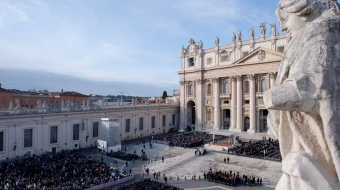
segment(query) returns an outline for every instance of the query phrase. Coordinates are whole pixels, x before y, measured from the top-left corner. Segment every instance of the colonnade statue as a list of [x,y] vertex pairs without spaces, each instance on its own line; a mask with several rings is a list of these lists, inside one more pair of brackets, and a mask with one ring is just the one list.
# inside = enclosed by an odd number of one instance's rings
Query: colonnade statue
[[[270,109],[268,117],[268,126],[271,134],[279,139],[282,158],[282,168],[283,174],[275,190],[331,190],[340,189],[339,181],[340,177],[340,52],[340,16],[338,4],[334,1],[321,2],[314,0],[280,0],[276,13],[282,30],[287,32],[290,37],[285,49],[284,56],[280,66],[274,87],[264,93],[264,100],[266,107]],[[332,6],[325,5],[330,2]]]

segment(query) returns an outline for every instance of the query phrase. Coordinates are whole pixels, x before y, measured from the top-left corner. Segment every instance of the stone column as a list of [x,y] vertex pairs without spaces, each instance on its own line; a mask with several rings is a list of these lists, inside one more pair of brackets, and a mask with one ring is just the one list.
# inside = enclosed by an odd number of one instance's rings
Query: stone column
[[180,81],[180,86],[181,84],[180,89],[180,124],[179,128],[182,129],[186,128],[185,127],[185,117],[184,119],[185,111],[186,111],[185,108],[186,104],[185,106],[185,83],[184,81]]
[[203,81],[201,79],[197,79],[199,80],[196,80],[196,88],[197,86],[196,93],[196,98],[197,102],[195,106],[196,114],[196,119],[195,130],[200,131],[202,128],[203,119],[202,116],[202,106],[203,108],[202,99],[202,85]]
[[230,130],[232,130],[236,129],[237,124],[236,120],[237,121],[236,107],[237,103],[237,90],[236,81],[236,77],[232,76],[234,77],[231,77],[232,84],[230,85],[232,85],[231,98],[231,126]]
[[237,126],[236,130],[239,132],[243,131],[242,130],[243,116],[243,108],[242,103],[243,99],[242,88],[242,76],[238,75],[240,76],[237,76]]
[[270,88],[271,88],[275,85],[276,77],[276,73],[270,73]]
[[221,126],[220,125],[220,97],[219,82],[219,78],[215,78],[213,79],[214,85],[214,130],[219,130]]
[[249,87],[250,95],[250,127],[247,132],[250,133],[255,133],[256,131],[256,107],[255,100],[256,102],[255,87],[255,78],[253,74],[249,74],[248,77],[250,81],[250,89]]

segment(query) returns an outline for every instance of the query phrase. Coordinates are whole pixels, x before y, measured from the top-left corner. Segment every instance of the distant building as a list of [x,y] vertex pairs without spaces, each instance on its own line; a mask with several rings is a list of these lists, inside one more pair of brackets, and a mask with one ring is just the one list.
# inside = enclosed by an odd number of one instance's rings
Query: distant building
[[66,105],[66,101],[70,101],[76,105],[81,105],[84,100],[88,100],[89,96],[73,91],[71,93],[70,91],[64,92],[63,89],[59,92],[49,92],[46,90],[35,92],[37,91],[29,91],[11,90],[3,88],[0,82],[0,109],[4,110],[10,108],[10,104],[11,100],[14,106],[18,106],[16,103],[19,103],[20,108],[30,108],[32,109],[37,107],[37,101],[40,100],[40,102],[45,103],[46,106],[51,108],[55,107],[59,107],[63,101]]

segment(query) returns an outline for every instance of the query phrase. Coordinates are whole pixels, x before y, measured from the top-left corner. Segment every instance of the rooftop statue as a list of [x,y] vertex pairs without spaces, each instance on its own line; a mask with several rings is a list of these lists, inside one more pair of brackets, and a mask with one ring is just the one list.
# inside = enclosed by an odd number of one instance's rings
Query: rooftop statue
[[252,28],[251,27],[249,31],[250,37],[250,39],[254,39],[254,29]]
[[219,38],[217,37],[216,36],[215,45],[216,46],[218,47],[219,45]]
[[242,42],[240,41],[242,41],[242,35],[241,31],[239,31],[238,36],[238,41]]
[[198,44],[200,51],[203,47],[203,43],[201,39]]
[[236,43],[236,36],[234,32],[232,35],[232,42],[235,43]]
[[326,3],[314,0],[280,0],[276,13],[282,30],[287,32],[290,37],[285,49],[284,56],[279,69],[275,85],[269,90],[264,93],[264,105],[269,109],[268,122],[269,133],[279,139],[282,158],[282,166],[283,174],[275,190],[331,190],[340,189],[339,183],[340,177],[340,79],[340,16],[338,4],[333,1],[329,1],[333,5],[327,8]]
[[265,37],[266,32],[266,28],[265,23],[262,23],[260,26],[261,37]]
[[274,23],[270,25],[271,27],[271,35],[276,36],[276,24]]

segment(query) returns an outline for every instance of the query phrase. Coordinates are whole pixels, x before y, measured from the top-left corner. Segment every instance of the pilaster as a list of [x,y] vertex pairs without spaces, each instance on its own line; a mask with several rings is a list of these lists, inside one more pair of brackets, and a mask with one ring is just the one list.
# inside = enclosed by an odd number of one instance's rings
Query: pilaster
[[185,129],[185,117],[184,119],[185,111],[186,111],[185,108],[186,104],[185,106],[185,83],[184,81],[180,81],[180,125],[180,129]]
[[270,88],[271,88],[275,85],[276,79],[276,73],[270,73]]
[[241,75],[237,76],[237,126],[236,130],[240,132],[242,131],[243,125],[243,108],[242,103],[243,99],[242,90],[242,79],[243,79]]
[[237,89],[236,78],[237,77],[233,76],[231,78],[232,83],[231,100],[231,126],[230,130],[236,129],[237,123],[236,104],[237,106]]
[[197,79],[196,81],[197,87],[196,92],[196,96],[197,104],[195,105],[196,107],[196,122],[197,122],[195,126],[195,130],[201,130],[202,128],[203,121],[202,112],[202,105],[203,107],[202,100],[202,85],[203,81],[201,79]]
[[221,126],[220,123],[220,101],[219,82],[220,82],[219,78],[215,78],[213,79],[214,85],[214,130],[219,130]]
[[253,74],[248,75],[248,76],[250,83],[250,89],[249,87],[250,95],[250,127],[247,132],[250,133],[255,133],[256,131],[256,110],[255,99],[256,101],[255,92],[255,78]]

